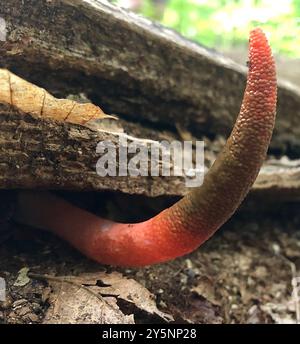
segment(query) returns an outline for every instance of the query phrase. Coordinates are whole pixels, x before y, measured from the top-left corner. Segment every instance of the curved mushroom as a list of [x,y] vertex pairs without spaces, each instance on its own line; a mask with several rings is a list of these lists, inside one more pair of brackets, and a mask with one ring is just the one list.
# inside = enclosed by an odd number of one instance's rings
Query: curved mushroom
[[53,232],[66,240],[84,254],[92,259],[102,263],[123,266],[142,266],[166,261],[186,254],[194,250],[209,238],[223,223],[229,219],[245,197],[256,178],[260,168],[264,160],[271,137],[275,120],[277,89],[275,63],[267,40],[261,29],[257,28],[250,32],[249,70],[246,88],[240,112],[232,132],[223,150],[205,177],[203,185],[194,189],[180,201],[147,221],[134,224],[123,224],[103,219],[93,214],[81,209],[50,193],[44,192],[20,192],[18,198],[19,212],[18,217],[21,221]]

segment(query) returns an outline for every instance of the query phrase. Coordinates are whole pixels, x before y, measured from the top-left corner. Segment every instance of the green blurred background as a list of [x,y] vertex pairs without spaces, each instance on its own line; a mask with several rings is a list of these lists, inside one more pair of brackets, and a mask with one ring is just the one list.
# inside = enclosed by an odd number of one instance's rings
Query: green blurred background
[[229,51],[234,48],[239,49],[246,48],[249,30],[255,26],[259,26],[263,28],[272,42],[272,48],[275,53],[295,58],[300,57],[300,0],[114,0],[113,2],[123,7],[128,8],[160,22],[164,25],[173,28],[183,35],[209,47],[224,51]]

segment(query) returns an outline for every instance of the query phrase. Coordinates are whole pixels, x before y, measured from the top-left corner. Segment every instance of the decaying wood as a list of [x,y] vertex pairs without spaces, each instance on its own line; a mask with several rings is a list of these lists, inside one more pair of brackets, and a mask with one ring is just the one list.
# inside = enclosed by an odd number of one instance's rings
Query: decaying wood
[[[183,38],[174,32],[124,10],[120,9],[105,1],[95,0],[28,0],[24,2],[17,0],[8,0],[0,9],[0,16],[6,20],[7,40],[0,45],[1,54],[0,64],[61,97],[71,93],[84,92],[108,113],[116,113],[135,120],[143,120],[149,123],[159,122],[161,126],[174,128],[177,123],[191,130],[198,137],[204,133],[212,137],[217,134],[228,135],[239,109],[246,78],[246,68]],[[271,147],[277,151],[299,154],[300,148],[300,89],[280,81],[279,88],[278,119]]]
[[[6,41],[0,43],[0,67],[8,67],[22,76],[44,87],[52,93],[60,97],[83,92],[107,112],[116,113],[137,123],[123,122],[129,134],[141,138],[161,139],[164,127],[172,130],[180,128],[187,129],[199,138],[204,134],[212,137],[216,134],[228,134],[239,107],[244,86],[246,69],[181,37],[173,32],[118,8],[104,1],[88,0],[54,0],[50,1],[30,0],[21,3],[16,0],[8,0],[6,6],[0,7],[0,16],[6,20]],[[110,132],[97,132],[79,126],[47,120],[39,121],[11,107],[0,105],[0,188],[36,188],[78,190],[110,190],[149,196],[183,196],[187,191],[182,177],[147,177],[99,177],[96,173],[95,166],[97,159],[96,146],[99,141],[108,139],[117,144],[119,136]],[[300,90],[281,82],[279,89],[279,114],[272,147],[296,154],[300,149]],[[300,180],[299,164],[292,166],[280,162],[276,166],[270,161],[263,168],[254,186],[252,194],[274,199],[274,195],[283,200],[299,200]],[[34,112],[25,107],[24,112]],[[53,116],[53,107],[49,114]]]
[[[185,181],[183,177],[101,177],[97,175],[95,166],[99,156],[96,152],[97,142],[110,139],[118,147],[120,134],[107,131],[94,131],[81,126],[64,122],[60,123],[47,119],[42,120],[20,112],[14,108],[1,104],[0,112],[0,188],[30,188],[77,190],[88,190],[101,191],[108,190],[131,194],[143,195],[153,197],[163,195],[167,197],[184,195],[188,190],[185,186]],[[300,161],[291,163],[278,160],[270,160],[263,168],[252,190],[252,195],[259,196],[263,194],[265,199],[281,201],[300,199]],[[143,138],[145,134],[137,125],[134,129],[135,134],[140,132]],[[141,139],[130,137],[132,142],[136,141],[140,143]]]
[[[96,172],[96,163],[99,157],[96,152],[96,147],[99,141],[111,140],[118,148],[119,134],[114,134],[107,132],[96,132],[84,127],[63,122],[55,122],[51,120],[43,120],[32,117],[4,104],[0,104],[0,126],[1,130],[0,141],[0,188],[35,188],[81,190],[118,190],[128,193],[143,194],[151,196],[161,195],[165,193],[171,195],[175,188],[169,190],[169,178],[147,178],[143,179],[130,177],[99,177]],[[177,177],[175,183],[179,184]]]

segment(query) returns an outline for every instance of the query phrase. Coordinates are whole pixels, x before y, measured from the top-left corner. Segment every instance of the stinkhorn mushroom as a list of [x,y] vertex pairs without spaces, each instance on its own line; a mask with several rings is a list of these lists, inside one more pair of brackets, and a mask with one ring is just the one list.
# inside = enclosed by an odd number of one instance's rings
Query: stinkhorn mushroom
[[230,218],[245,197],[256,178],[260,168],[264,160],[271,137],[275,120],[277,89],[275,63],[267,40],[261,29],[257,28],[250,32],[249,70],[246,88],[240,112],[232,132],[223,150],[205,177],[202,186],[194,189],[177,203],[147,221],[133,224],[123,224],[104,219],[77,207],[50,193],[46,192],[23,191],[19,193],[18,200],[19,211],[17,216],[20,221],[51,231],[66,240],[84,254],[97,262],[122,266],[142,266],[167,261],[186,254],[194,250],[214,234],[216,230]]

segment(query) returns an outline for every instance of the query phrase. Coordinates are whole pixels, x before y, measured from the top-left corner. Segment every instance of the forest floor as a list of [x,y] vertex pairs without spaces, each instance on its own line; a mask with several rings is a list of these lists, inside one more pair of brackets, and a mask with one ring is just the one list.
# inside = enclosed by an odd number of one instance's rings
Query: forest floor
[[[109,276],[117,271],[149,290],[158,309],[167,314],[172,315],[174,321],[180,323],[296,323],[296,308],[300,306],[292,295],[292,280],[296,281],[297,273],[300,269],[300,217],[297,204],[291,204],[273,212],[239,212],[214,236],[194,253],[167,263],[139,269],[116,269],[99,265],[85,258],[59,239],[45,232],[21,227],[14,228],[7,238],[2,237],[0,245],[0,275],[7,283],[6,300],[0,303],[0,323],[38,323],[45,322],[45,315],[54,301],[51,297],[54,289],[47,279],[24,278],[24,267],[41,276],[76,276],[87,272],[94,273],[100,271]],[[139,306],[129,302],[122,303],[119,298],[116,303],[122,312],[138,323],[153,323],[167,321],[162,317],[150,316],[148,312],[143,312]],[[101,287],[108,287],[103,282]]]

